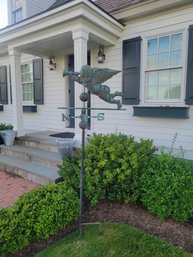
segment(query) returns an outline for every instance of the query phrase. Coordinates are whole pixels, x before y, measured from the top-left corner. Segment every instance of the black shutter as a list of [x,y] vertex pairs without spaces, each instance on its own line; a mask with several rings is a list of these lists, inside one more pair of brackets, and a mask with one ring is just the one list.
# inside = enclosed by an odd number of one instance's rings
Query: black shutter
[[7,84],[7,67],[5,66],[0,66],[0,103],[3,104],[8,104],[8,99]]
[[12,105],[12,87],[11,74],[11,65],[9,65],[9,75],[10,89],[10,102]]
[[187,77],[186,92],[186,96],[185,103],[191,105],[193,105],[193,26],[192,24],[189,28],[189,34],[188,51],[188,55],[187,72]]
[[[69,89],[69,106],[71,107],[75,107],[75,85],[74,81],[69,78],[68,77]],[[68,58],[68,70],[73,72],[74,70],[74,55],[70,55]],[[70,119],[70,122],[69,127],[71,128],[75,128],[75,119]],[[75,116],[75,109],[71,109],[70,108],[69,113],[71,117]]]
[[39,58],[33,60],[33,77],[34,99],[34,103],[37,104],[44,104],[44,98],[43,81],[43,59]]
[[141,42],[141,37],[137,37],[137,38],[128,39],[123,41],[123,101],[122,99],[123,104],[126,104],[135,105],[139,103],[140,81],[140,62]]

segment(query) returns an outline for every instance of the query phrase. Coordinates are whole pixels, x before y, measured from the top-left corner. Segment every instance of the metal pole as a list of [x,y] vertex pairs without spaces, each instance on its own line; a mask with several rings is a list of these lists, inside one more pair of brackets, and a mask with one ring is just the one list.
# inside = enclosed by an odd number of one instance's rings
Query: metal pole
[[79,218],[79,222],[80,232],[82,228],[83,211],[84,199],[83,200],[84,192],[84,168],[85,152],[85,129],[82,129],[82,149],[81,153],[82,152],[81,162],[80,179],[80,209]]

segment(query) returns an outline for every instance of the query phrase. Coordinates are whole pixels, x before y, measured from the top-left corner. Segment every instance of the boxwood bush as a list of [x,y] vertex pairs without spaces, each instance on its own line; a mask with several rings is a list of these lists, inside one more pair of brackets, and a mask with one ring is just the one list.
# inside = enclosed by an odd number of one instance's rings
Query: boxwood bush
[[155,155],[147,169],[143,173],[141,177],[142,195],[141,200],[145,207],[146,206],[149,211],[156,214],[161,219],[169,217],[173,218],[179,221],[187,221],[193,217],[193,164],[178,157],[174,157],[171,153],[162,151],[159,155]]
[[0,256],[4,256],[8,253],[13,253],[28,245],[32,239],[45,239],[56,232],[58,230],[67,226],[72,221],[77,219],[79,210],[79,201],[76,193],[73,189],[68,187],[63,183],[59,183],[57,184],[52,184],[38,188],[22,196],[12,208],[4,209],[0,210]]
[[[121,134],[118,135],[114,134],[103,135],[99,134],[100,135],[95,135],[91,138],[85,148],[85,179],[84,194],[91,203],[94,204],[100,199],[121,200],[125,202],[134,202],[138,200],[140,193],[139,179],[142,172],[149,164],[149,162],[156,149],[153,145],[151,140],[144,140],[136,141],[134,137]],[[79,180],[81,157],[80,150],[74,158],[65,157],[63,163],[60,167],[60,175],[62,175],[67,185],[72,186],[75,190],[79,191]]]

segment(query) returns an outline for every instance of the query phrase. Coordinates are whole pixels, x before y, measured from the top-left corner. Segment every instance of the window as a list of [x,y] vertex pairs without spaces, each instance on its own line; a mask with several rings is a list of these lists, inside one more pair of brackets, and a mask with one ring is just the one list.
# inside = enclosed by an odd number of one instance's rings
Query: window
[[[134,111],[133,115],[143,117],[181,118],[189,118],[189,105],[193,105],[193,25],[190,25],[186,33],[185,28],[183,33],[172,33],[162,36],[155,36],[147,39],[140,37],[130,38],[123,41],[123,52],[122,56],[123,60],[123,73],[122,83],[123,95],[122,100],[123,104],[132,105]],[[143,80],[139,79],[142,71],[143,66]],[[187,56],[186,54],[186,38],[188,42]],[[142,51],[143,58],[141,58],[141,49]],[[141,48],[141,42],[143,42],[143,47]],[[141,65],[141,60],[143,60],[142,66]],[[140,90],[141,94],[142,100],[140,97]]]
[[16,23],[22,20],[22,0],[12,0],[12,22],[15,23]]
[[21,65],[21,77],[23,92],[23,101],[25,102],[32,103],[33,99],[33,68],[31,63],[29,64],[27,64]]
[[22,20],[22,8],[18,9],[14,11],[12,11],[13,23],[16,23]]
[[183,37],[182,33],[177,33],[154,38],[152,38],[147,40],[147,48],[146,69],[145,73],[146,79],[146,83],[145,102],[181,102],[182,72],[183,74],[182,55],[182,51]]

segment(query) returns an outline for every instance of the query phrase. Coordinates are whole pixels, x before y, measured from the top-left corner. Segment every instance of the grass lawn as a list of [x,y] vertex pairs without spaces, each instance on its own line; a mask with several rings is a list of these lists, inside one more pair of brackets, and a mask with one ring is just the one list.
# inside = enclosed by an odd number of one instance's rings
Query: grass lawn
[[99,226],[95,225],[84,227],[81,239],[80,237],[80,233],[77,231],[54,244],[49,247],[45,250],[34,257],[103,257],[175,257],[193,257],[193,254],[189,254],[177,248],[166,242],[141,231],[128,225],[111,223],[102,224],[102,234],[99,233]]

